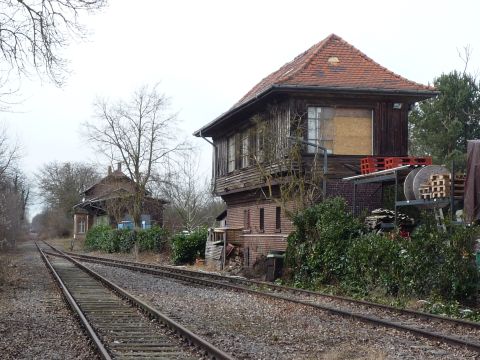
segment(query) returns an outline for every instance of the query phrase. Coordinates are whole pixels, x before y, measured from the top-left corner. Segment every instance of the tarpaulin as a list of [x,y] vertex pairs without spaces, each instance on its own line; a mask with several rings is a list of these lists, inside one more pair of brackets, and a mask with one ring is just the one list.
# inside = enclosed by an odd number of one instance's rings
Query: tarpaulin
[[467,144],[467,171],[465,183],[464,198],[464,214],[466,223],[471,223],[480,219],[480,140],[469,140]]

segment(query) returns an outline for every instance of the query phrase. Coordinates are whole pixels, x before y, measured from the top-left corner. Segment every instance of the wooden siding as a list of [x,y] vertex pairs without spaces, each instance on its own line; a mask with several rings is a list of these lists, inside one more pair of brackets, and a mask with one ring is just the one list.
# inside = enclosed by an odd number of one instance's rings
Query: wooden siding
[[[292,132],[306,137],[306,114],[308,106],[321,106],[348,109],[364,109],[373,111],[373,127],[372,131],[373,155],[380,156],[405,156],[408,152],[408,112],[409,104],[399,100],[402,105],[401,109],[394,109],[394,102],[385,100],[379,101],[378,97],[363,98],[340,98],[332,96],[322,96],[304,95],[306,96],[293,98],[274,105],[265,105],[262,111],[256,112],[266,120],[269,136],[275,138],[275,148],[270,151],[280,158],[285,155],[289,146],[288,137]],[[265,185],[265,179],[260,172],[257,165],[252,165],[253,161],[248,167],[241,168],[239,138],[237,148],[238,157],[236,170],[228,172],[227,159],[227,138],[235,134],[239,134],[249,128],[253,129],[255,115],[250,114],[248,119],[244,121],[235,129],[226,130],[221,134],[213,138],[216,150],[214,188],[216,194],[222,196],[228,193],[254,189]],[[355,175],[357,168],[359,171],[359,159],[372,153],[355,155],[329,155],[328,160],[328,178],[337,179],[343,177]],[[258,145],[254,135],[250,135],[251,151],[258,155]],[[313,156],[305,152],[304,161],[308,164]]]
[[376,106],[374,118],[374,155],[381,156],[406,156],[408,153],[408,104],[403,104],[402,109],[393,109],[394,104],[390,102],[379,102]]

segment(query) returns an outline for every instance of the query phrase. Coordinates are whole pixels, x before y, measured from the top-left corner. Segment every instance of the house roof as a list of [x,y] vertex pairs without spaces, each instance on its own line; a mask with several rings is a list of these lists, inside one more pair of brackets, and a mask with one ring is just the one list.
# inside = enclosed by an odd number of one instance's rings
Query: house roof
[[366,55],[335,34],[331,34],[326,38],[313,46],[263,79],[248,92],[229,110],[193,134],[199,137],[213,125],[240,109],[245,107],[250,103],[272,91],[279,90],[327,90],[341,92],[362,92],[392,94],[403,94],[413,96],[417,96],[419,100],[433,96],[437,93],[434,87],[423,85],[407,79],[391,71],[377,63]]

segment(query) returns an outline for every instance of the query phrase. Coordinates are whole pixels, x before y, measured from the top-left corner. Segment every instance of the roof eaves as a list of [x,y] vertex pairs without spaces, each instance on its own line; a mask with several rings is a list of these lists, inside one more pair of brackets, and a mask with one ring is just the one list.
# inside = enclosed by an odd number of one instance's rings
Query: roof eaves
[[208,131],[213,125],[217,125],[221,123],[233,115],[237,113],[259,101],[265,97],[271,92],[275,89],[276,85],[273,85],[268,88],[262,92],[257,94],[252,98],[236,107],[234,107],[223,113],[219,116],[198,130],[193,133],[194,136],[199,137],[203,137],[202,133]]
[[338,93],[365,94],[378,94],[394,96],[395,95],[402,95],[419,97],[425,99],[441,94],[436,90],[408,90],[376,88],[371,87],[367,88],[328,86],[323,87],[314,85],[301,85],[279,84],[274,84],[262,92],[256,95],[246,102],[239,105],[239,106],[232,108],[219,116],[200,129],[194,132],[193,135],[197,137],[203,137],[202,133],[203,133],[209,130],[214,126],[222,123],[235,114],[241,111],[270,94],[279,91],[293,91],[291,90],[302,91],[319,92],[334,91]]

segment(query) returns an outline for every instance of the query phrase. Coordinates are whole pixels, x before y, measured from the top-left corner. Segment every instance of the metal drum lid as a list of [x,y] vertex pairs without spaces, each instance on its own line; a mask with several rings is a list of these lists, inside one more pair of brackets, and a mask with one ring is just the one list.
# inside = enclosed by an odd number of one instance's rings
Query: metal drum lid
[[422,169],[422,167],[418,167],[409,172],[409,173],[405,179],[404,184],[404,192],[406,200],[414,200],[416,199],[413,186],[413,182],[414,178],[418,172]]

